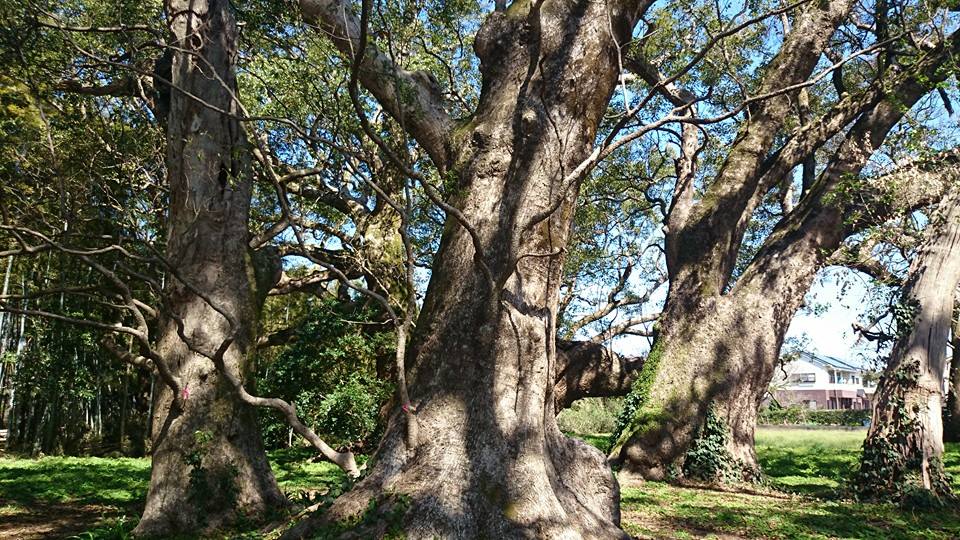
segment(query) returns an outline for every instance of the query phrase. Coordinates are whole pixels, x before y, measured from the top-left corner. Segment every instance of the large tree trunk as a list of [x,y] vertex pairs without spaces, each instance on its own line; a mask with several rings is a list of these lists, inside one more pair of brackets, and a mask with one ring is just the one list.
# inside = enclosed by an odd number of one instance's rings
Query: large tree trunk
[[[409,392],[421,436],[411,448],[407,439],[404,414],[394,411],[369,476],[334,503],[324,516],[303,522],[286,537],[304,537],[322,521],[339,522],[375,507],[381,526],[360,532],[363,537],[381,536],[390,524],[410,538],[626,538],[619,526],[619,489],[614,477],[600,452],[559,432],[555,421],[553,391],[556,366],[555,320],[563,250],[568,236],[577,183],[569,184],[564,178],[588,153],[618,76],[617,44],[627,44],[638,8],[585,0],[573,2],[514,3],[509,9],[489,15],[474,43],[484,80],[479,108],[469,123],[454,132],[449,147],[459,152],[450,169],[457,177],[459,194],[453,200],[463,217],[449,216],[411,348]],[[323,2],[303,2],[305,15],[326,25],[337,24],[337,12],[329,19]],[[469,234],[460,220],[464,219],[474,232]],[[443,151],[434,146],[434,161]]]
[[[168,117],[167,162],[170,193],[167,257],[172,267],[164,293],[166,299],[157,348],[163,364],[179,382],[178,396],[168,383],[157,390],[154,403],[151,481],[144,512],[135,533],[163,536],[217,525],[240,514],[258,514],[281,504],[283,499],[269,466],[259,432],[254,409],[241,403],[233,387],[218,373],[209,357],[228,339],[234,340],[224,355],[224,365],[248,381],[253,371],[250,359],[254,349],[257,318],[262,295],[257,292],[248,244],[247,222],[251,191],[250,153],[240,123],[223,111],[236,114],[234,66],[237,28],[227,0],[168,0],[166,9],[176,41],[173,46],[183,50],[173,55],[171,104]],[[218,310],[235,320],[235,328]]]
[[[771,182],[764,176],[766,158],[791,108],[789,96],[781,94],[755,104],[715,178],[697,201],[693,180],[677,181],[667,223],[664,246],[671,285],[654,345],[627,403],[620,424],[622,430],[611,452],[611,460],[648,478],[660,478],[687,451],[710,406],[720,404],[721,416],[730,423],[752,425],[756,413],[749,401],[735,403],[726,397],[729,393],[748,394],[768,370],[757,360],[777,357],[791,311],[775,304],[779,299],[764,291],[744,287],[741,293],[728,289],[747,224]],[[766,68],[758,93],[772,93],[807,80],[829,39],[851,8],[850,0],[836,0],[802,7],[780,50]],[[728,439],[730,451],[748,471],[756,468],[751,429]],[[791,295],[787,303],[796,303]],[[745,388],[734,388],[742,382]]]
[[[897,98],[883,101],[855,122],[833,159],[798,207],[777,225],[747,269],[724,295],[705,295],[696,287],[671,285],[659,334],[638,380],[643,381],[628,399],[630,419],[611,450],[611,461],[623,463],[625,469],[649,478],[662,478],[670,466],[682,459],[711,405],[716,406],[730,431],[728,455],[748,479],[758,472],[753,443],[757,407],[772,378],[786,331],[816,273],[849,235],[899,209],[916,207],[942,191],[940,183],[905,183],[896,175],[877,179],[863,195],[867,208],[828,197],[844,178],[855,177],[905,111],[926,93],[928,86],[911,79],[899,87]],[[853,212],[869,218],[854,220],[846,218]]]
[[657,340],[638,378],[644,385],[634,391],[645,392],[633,406],[631,419],[612,448],[611,458],[629,472],[651,479],[667,477],[671,464],[678,464],[692,442],[707,411],[711,406],[730,431],[727,443],[730,464],[746,479],[757,477],[759,467],[753,445],[753,434],[759,402],[773,374],[780,348],[792,315],[802,302],[806,288],[803,284],[811,282],[817,266],[783,264],[781,270],[789,273],[790,280],[768,284],[742,282],[729,295],[707,298],[701,306],[669,299]]
[[[911,483],[938,496],[951,496],[950,484],[943,467],[943,427],[942,423],[943,383],[954,302],[954,291],[960,279],[960,190],[953,189],[951,194],[942,200],[924,232],[924,240],[913,261],[901,294],[900,312],[896,314],[898,337],[877,389],[872,421],[864,446],[857,488],[862,495],[871,498],[900,498]],[[956,182],[958,177],[951,177],[949,181]]]

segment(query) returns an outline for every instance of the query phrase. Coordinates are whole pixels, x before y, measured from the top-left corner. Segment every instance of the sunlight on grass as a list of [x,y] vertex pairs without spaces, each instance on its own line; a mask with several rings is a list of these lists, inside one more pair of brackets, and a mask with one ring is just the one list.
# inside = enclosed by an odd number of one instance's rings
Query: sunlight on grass
[[[833,539],[960,539],[960,514],[954,509],[919,511],[905,511],[892,505],[860,504],[847,498],[848,477],[856,470],[865,430],[818,430],[761,428],[757,430],[756,447],[769,487],[747,488],[748,492],[722,491],[709,487],[685,487],[659,482],[646,482],[636,486],[624,487],[622,491],[623,528],[639,538],[715,538],[732,535],[747,538],[818,540]],[[956,475],[960,470],[960,455],[957,445],[948,444],[945,460],[948,470]]]
[[27,512],[27,509],[23,506],[16,504],[0,504],[0,517],[9,516],[20,514]]
[[28,504],[33,502],[50,503],[77,502],[122,505],[138,502],[145,497],[149,475],[149,460],[132,458],[48,457],[37,459],[15,459],[0,457],[0,500]]
[[[38,459],[23,459],[4,457],[0,459],[0,521],[39,511],[51,504],[68,505],[72,508],[90,505],[93,515],[88,516],[90,527],[86,532],[74,537],[85,540],[127,538],[138,520],[149,484],[150,460],[145,458],[46,457]],[[345,475],[332,463],[308,461],[314,454],[309,449],[298,448],[270,452],[271,464],[281,489],[291,500],[300,501],[308,499],[318,492],[326,492],[329,488],[342,486]],[[246,531],[231,531],[230,537],[238,537]]]
[[[892,505],[860,504],[848,499],[848,478],[857,467],[864,430],[817,430],[760,428],[757,432],[757,452],[766,477],[765,485],[740,487],[726,490],[704,485],[675,485],[663,482],[649,482],[622,486],[622,522],[625,530],[641,539],[734,538],[758,538],[814,540],[834,539],[960,539],[960,513],[955,509],[905,511]],[[98,513],[90,517],[88,532],[75,538],[92,539],[123,538],[136,524],[149,482],[149,459],[60,458],[48,457],[39,459],[0,458],[0,521],[15,519],[47,504],[95,505]],[[281,489],[294,501],[305,505],[323,496],[332,497],[343,487],[344,475],[334,464],[312,460],[314,453],[304,447],[270,452],[271,463]],[[945,461],[948,471],[960,479],[960,447],[948,443]],[[607,442],[604,433],[580,437],[592,444],[602,446]],[[230,536],[238,538],[257,537],[255,529],[230,531]]]
[[309,461],[316,454],[309,448],[292,448],[270,452],[271,464],[279,485],[285,493],[289,493],[300,490],[319,489],[340,484],[345,477],[342,471],[335,465],[326,461]]
[[822,497],[835,497],[846,486],[847,480],[856,470],[859,465],[860,448],[866,433],[865,429],[848,430],[830,429],[758,428],[756,435],[756,448],[759,460],[765,476],[772,485],[785,491]]
[[622,496],[623,527],[630,533],[640,538],[680,538],[736,535],[744,538],[807,539],[857,538],[870,539],[950,539],[960,537],[960,517],[953,511],[905,512],[891,505],[868,505],[847,501],[826,501],[774,492],[739,493],[670,485],[662,482],[646,482],[639,486],[623,488]]

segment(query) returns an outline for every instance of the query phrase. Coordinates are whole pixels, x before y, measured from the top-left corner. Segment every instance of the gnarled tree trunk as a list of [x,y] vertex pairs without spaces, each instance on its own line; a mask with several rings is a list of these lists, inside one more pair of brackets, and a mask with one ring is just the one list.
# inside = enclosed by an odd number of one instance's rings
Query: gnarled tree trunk
[[[881,222],[898,210],[926,204],[944,191],[938,182],[904,183],[897,173],[873,180],[856,202],[834,195],[844,179],[857,177],[867,161],[908,108],[918,101],[942,75],[935,75],[954,45],[948,46],[924,66],[926,73],[908,77],[893,89],[894,97],[882,100],[860,116],[847,133],[846,139],[796,209],[780,222],[738,280],[721,295],[703,278],[705,270],[678,272],[667,299],[658,336],[631,399],[635,406],[631,419],[611,451],[611,460],[623,463],[625,469],[649,478],[663,478],[669,466],[682,459],[710,405],[715,405],[731,432],[728,442],[729,456],[749,479],[758,472],[753,443],[757,407],[772,378],[786,330],[816,274],[848,236],[870,224]],[[671,262],[670,242],[679,239],[668,234],[668,266]]]
[[[254,349],[257,318],[263,295],[258,293],[248,242],[247,224],[252,185],[249,150],[240,123],[229,115],[237,112],[235,70],[237,28],[227,0],[167,0],[166,9],[178,51],[173,54],[171,103],[167,120],[167,162],[170,193],[167,258],[172,267],[164,293],[167,310],[161,321],[157,362],[162,362],[180,384],[176,390],[164,384],[155,395],[151,479],[145,510],[135,533],[163,536],[217,525],[240,514],[259,514],[284,502],[267,461],[253,408],[241,403],[234,388],[219,374],[209,356],[232,338],[224,357],[225,366],[248,381],[253,371],[249,358]],[[236,323],[234,328],[218,310],[230,315]]]
[[[766,69],[757,93],[775,95],[751,107],[750,121],[744,123],[716,177],[699,200],[695,200],[692,168],[695,143],[681,161],[684,181],[677,181],[666,224],[665,247],[670,286],[655,342],[625,408],[623,428],[609,458],[631,472],[650,478],[664,478],[668,469],[687,451],[709,408],[731,390],[743,380],[764,375],[753,362],[760,357],[776,357],[783,337],[773,330],[783,325],[784,311],[773,306],[775,300],[749,288],[741,294],[728,289],[747,224],[765,192],[774,183],[763,173],[769,167],[764,158],[769,154],[791,106],[790,97],[776,92],[808,79],[824,47],[853,4],[847,0],[838,0],[803,6],[781,48]],[[731,449],[749,470],[756,469],[752,445],[744,445],[731,436]],[[727,407],[721,416],[748,424],[756,412],[745,404]]]
[[[871,426],[864,444],[856,489],[867,498],[900,498],[911,483],[938,496],[948,496],[952,493],[943,466],[943,427],[942,423],[943,383],[954,302],[954,291],[960,281],[960,189],[955,185],[948,196],[942,200],[924,232],[924,240],[911,266],[901,294],[900,311],[896,314],[898,336],[877,389]],[[960,184],[960,177],[955,170],[949,181]]]
[[[603,455],[588,445],[560,434],[555,421],[553,390],[556,367],[555,323],[563,248],[568,237],[577,183],[566,177],[591,151],[598,126],[618,78],[618,49],[627,43],[640,10],[634,2],[548,1],[540,3],[517,2],[488,16],[474,42],[483,77],[482,99],[472,120],[436,143],[444,122],[410,127],[441,170],[456,178],[458,194],[451,201],[461,215],[450,212],[413,342],[407,380],[420,436],[414,448],[407,445],[404,414],[394,411],[369,476],[335,502],[324,516],[310,519],[287,533],[287,537],[305,537],[322,522],[337,523],[373,507],[382,519],[377,527],[359,533],[368,538],[383,534],[392,510],[400,509],[392,524],[409,538],[626,538],[619,526],[619,489]],[[342,51],[354,50],[344,44],[351,28],[349,9],[331,2],[303,1],[304,15],[331,34]],[[360,80],[383,102],[391,89],[377,86],[379,78],[365,70],[385,69],[382,62],[361,66]],[[410,118],[407,126],[431,117],[425,114]],[[396,117],[406,114],[384,105]],[[367,46],[367,57],[377,52]]]

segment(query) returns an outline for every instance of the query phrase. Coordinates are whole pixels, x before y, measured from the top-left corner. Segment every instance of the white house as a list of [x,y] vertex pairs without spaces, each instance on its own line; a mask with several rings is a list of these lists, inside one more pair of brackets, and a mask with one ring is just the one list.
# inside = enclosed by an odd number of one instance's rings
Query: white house
[[874,383],[865,383],[863,379],[865,370],[841,360],[832,357],[815,355],[808,352],[799,352],[797,357],[784,364],[783,369],[778,369],[771,386],[771,392],[781,406],[801,405],[810,409],[866,409],[871,407],[873,394],[876,388]]

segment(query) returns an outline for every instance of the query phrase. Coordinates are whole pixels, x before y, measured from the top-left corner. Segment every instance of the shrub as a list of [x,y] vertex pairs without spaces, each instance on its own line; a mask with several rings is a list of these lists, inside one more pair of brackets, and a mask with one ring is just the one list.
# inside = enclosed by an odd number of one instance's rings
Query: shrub
[[582,434],[610,433],[615,427],[617,419],[623,406],[623,398],[585,398],[574,402],[571,407],[562,411],[557,418],[558,424],[562,431]]
[[321,399],[310,418],[319,433],[335,445],[349,445],[356,442],[374,439],[378,432],[379,408],[389,398],[393,388],[391,384],[366,374],[354,373]]
[[812,410],[797,406],[793,406],[784,408],[776,409],[771,408],[760,411],[758,421],[761,424],[844,426],[865,426],[870,420],[872,412],[870,409],[858,410],[849,409],[843,410]]
[[[376,447],[380,408],[390,397],[392,390],[390,383],[376,377],[377,360],[393,361],[395,335],[376,321],[370,312],[328,300],[305,306],[301,321],[297,326],[298,339],[261,357],[258,389],[261,394],[279,397],[293,403],[301,419],[328,443],[336,447],[351,446],[354,450]],[[260,411],[262,433],[269,449],[286,446],[290,429],[280,416],[270,411]]]

